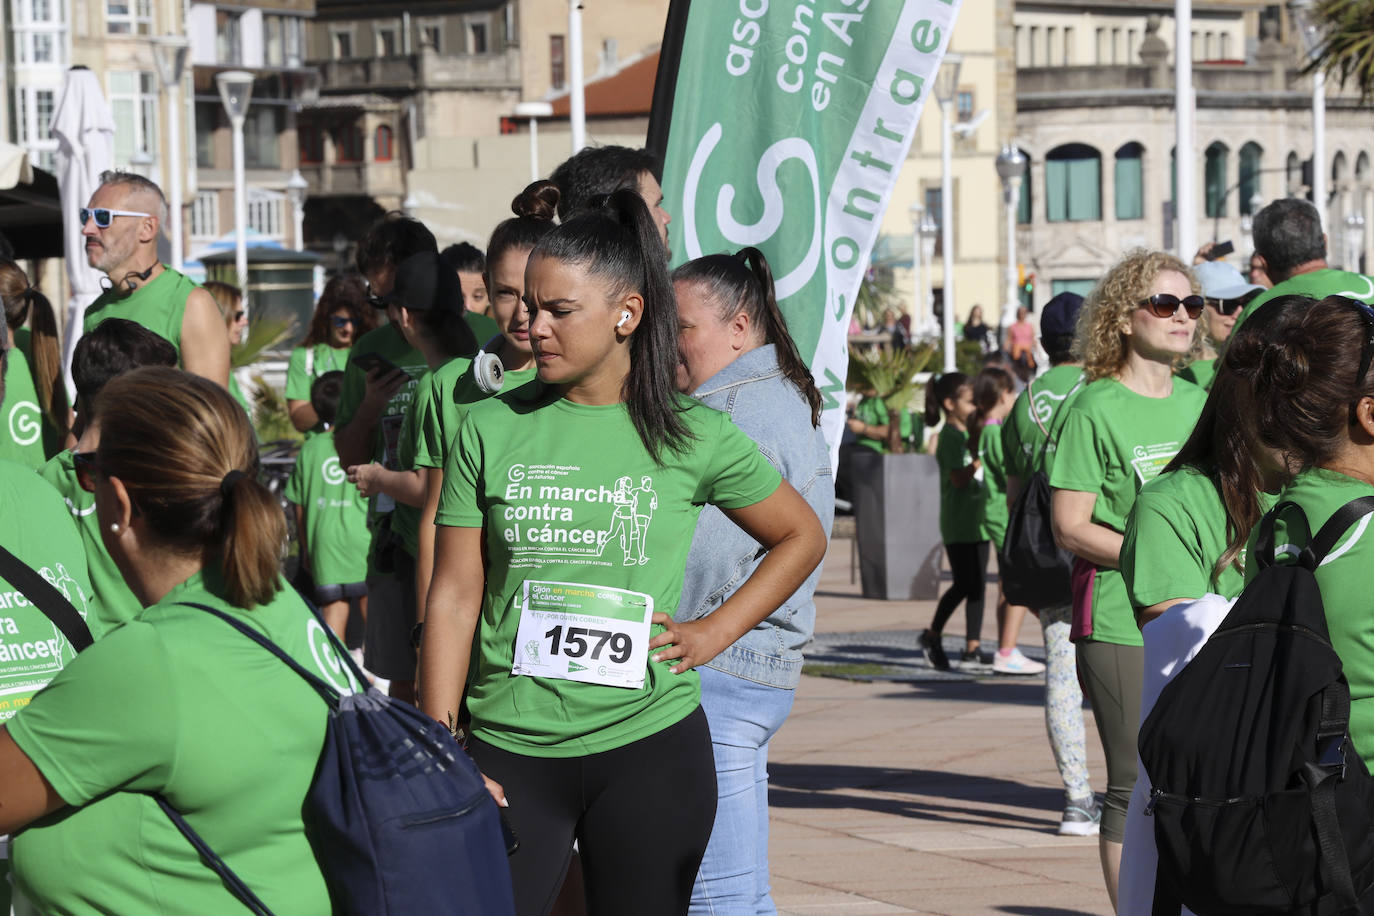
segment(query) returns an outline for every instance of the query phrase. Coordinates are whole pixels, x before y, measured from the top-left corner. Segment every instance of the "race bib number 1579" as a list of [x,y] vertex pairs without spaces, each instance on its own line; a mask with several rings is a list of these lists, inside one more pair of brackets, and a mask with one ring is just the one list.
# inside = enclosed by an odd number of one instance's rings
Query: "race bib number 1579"
[[636,689],[644,686],[653,603],[651,595],[599,585],[527,580],[518,596],[520,618],[511,673]]

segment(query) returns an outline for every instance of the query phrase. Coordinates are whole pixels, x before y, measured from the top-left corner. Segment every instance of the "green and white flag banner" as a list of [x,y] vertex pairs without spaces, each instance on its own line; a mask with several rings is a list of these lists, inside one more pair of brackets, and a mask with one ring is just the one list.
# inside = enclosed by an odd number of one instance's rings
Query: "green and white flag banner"
[[808,361],[825,397],[826,438],[837,452],[843,420],[848,328],[853,308],[887,206],[955,22],[960,0],[673,0],[665,33],[649,133],[649,147],[663,156],[665,205],[673,217],[670,233],[673,263],[752,245],[764,252],[774,272],[778,299],[802,357]]

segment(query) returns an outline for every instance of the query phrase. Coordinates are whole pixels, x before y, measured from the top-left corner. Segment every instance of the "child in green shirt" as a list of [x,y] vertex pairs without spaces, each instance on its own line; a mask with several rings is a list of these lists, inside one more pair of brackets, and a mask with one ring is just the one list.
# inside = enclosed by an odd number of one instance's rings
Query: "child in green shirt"
[[331,429],[342,387],[343,371],[326,372],[313,382],[310,393],[311,408],[325,430],[308,434],[285,490],[285,498],[294,505],[301,564],[310,571],[315,587],[315,600],[323,616],[340,640],[344,640],[351,604],[355,599],[364,620],[367,612],[367,550],[370,538],[367,526],[367,502],[355,486],[349,482],[339,462]]
[[936,456],[940,473],[940,528],[954,581],[939,601],[931,623],[918,640],[929,664],[939,670],[948,670],[950,666],[941,641],[942,630],[960,603],[965,602],[965,661],[978,660],[979,637],[983,618],[985,578],[989,555],[989,542],[983,527],[986,497],[981,460],[970,454],[967,422],[975,411],[970,378],[955,371],[933,379],[927,389],[924,420],[927,426],[935,426],[943,416],[945,423],[939,435]]

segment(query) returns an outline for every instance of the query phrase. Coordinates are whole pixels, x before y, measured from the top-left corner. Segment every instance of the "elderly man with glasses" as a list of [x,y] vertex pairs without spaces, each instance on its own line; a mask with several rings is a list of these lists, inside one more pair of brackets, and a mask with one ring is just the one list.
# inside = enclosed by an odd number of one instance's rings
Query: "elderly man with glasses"
[[177,350],[181,368],[227,386],[230,364],[229,344],[222,317],[212,297],[184,275],[162,264],[157,255],[157,242],[168,208],[160,187],[138,174],[106,171],[88,206],[78,211],[89,265],[105,273],[104,291],[86,311],[82,331],[89,332],[107,318],[118,317],[134,321],[168,340]]

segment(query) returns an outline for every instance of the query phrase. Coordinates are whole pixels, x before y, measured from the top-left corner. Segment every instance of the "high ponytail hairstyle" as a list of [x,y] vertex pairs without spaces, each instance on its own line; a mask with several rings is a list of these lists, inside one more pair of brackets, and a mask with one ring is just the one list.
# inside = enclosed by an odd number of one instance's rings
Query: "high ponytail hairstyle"
[[941,419],[944,400],[955,398],[960,390],[970,384],[970,378],[966,375],[958,371],[932,377],[926,389],[923,418],[926,426],[932,427],[938,425]]
[[528,185],[511,203],[511,209],[515,216],[507,219],[497,225],[490,236],[486,251],[486,279],[489,291],[493,286],[490,272],[494,264],[510,250],[532,250],[538,242],[554,228],[554,218],[560,197],[559,189],[553,182],[541,179]]
[[657,228],[642,198],[633,190],[618,190],[597,201],[597,205],[553,229],[536,244],[530,258],[543,257],[578,266],[609,283],[609,294],[613,299],[636,291],[644,300],[643,315],[629,340],[631,365],[622,393],[630,417],[648,453],[661,465],[663,449],[681,453],[694,436],[679,414],[683,408],[677,394],[676,368],[680,360],[676,303],[667,270],[663,245]]
[[823,401],[810,370],[801,357],[777,303],[772,271],[763,253],[754,247],[746,247],[734,255],[718,254],[697,258],[677,268],[672,274],[672,282],[699,285],[711,301],[720,320],[728,321],[742,311],[749,318],[750,326],[763,342],[775,346],[779,366],[786,377],[811,407],[813,427],[819,427]]
[[1306,296],[1288,295],[1268,301],[1234,332],[1221,359],[1206,404],[1190,438],[1164,471],[1169,472],[1190,465],[1214,476],[1227,516],[1227,548],[1214,567],[1214,577],[1236,561],[1262,513],[1258,493],[1273,489],[1294,472],[1326,463],[1338,452],[1347,433],[1350,406],[1374,389],[1374,379],[1366,379],[1362,394],[1353,385],[1362,344],[1371,335],[1357,304],[1338,296],[1317,302]]
[[245,414],[221,386],[194,375],[169,368],[151,367],[132,370],[109,381],[97,399],[94,418],[102,427],[97,460],[103,475],[120,478],[153,537],[170,550],[203,557],[207,565],[218,562],[230,604],[246,610],[270,602],[280,587],[279,565],[286,537],[284,517],[272,494],[257,479],[259,468],[256,440]]
[[0,297],[4,304],[6,324],[11,331],[20,328],[27,320],[30,324],[30,344],[31,369],[40,406],[60,441],[68,432],[69,402],[64,377],[56,317],[49,300],[39,291],[31,287],[24,271],[14,261],[0,260]]
[[968,449],[976,459],[980,453],[981,435],[988,415],[994,408],[1005,392],[1013,391],[1015,387],[1014,379],[1007,370],[994,366],[988,366],[981,370],[972,382],[972,396],[975,408],[970,418]]

